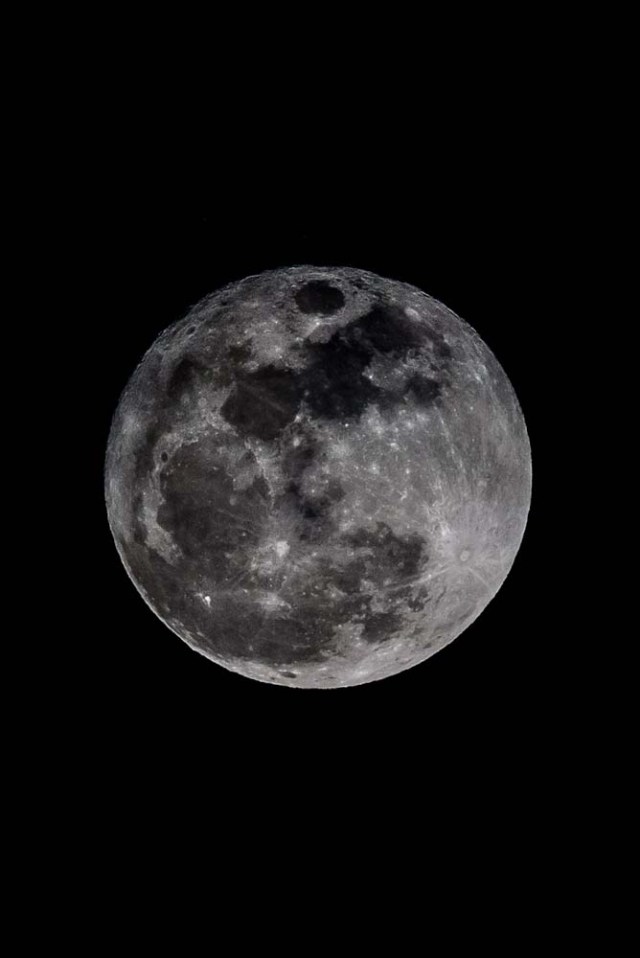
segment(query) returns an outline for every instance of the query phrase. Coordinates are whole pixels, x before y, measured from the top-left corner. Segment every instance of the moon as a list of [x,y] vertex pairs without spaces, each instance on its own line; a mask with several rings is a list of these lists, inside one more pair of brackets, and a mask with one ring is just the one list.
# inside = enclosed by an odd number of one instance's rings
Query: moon
[[348,687],[379,680],[419,664],[452,641],[475,620],[497,592],[512,566],[524,533],[531,496],[531,454],[524,418],[510,381],[489,348],[464,320],[417,288],[358,269],[301,266],[260,273],[212,293],[161,334],[146,353],[123,392],[112,423],[105,462],[105,492],[108,520],[122,563],[139,592],[158,617],[189,646],[221,666],[255,680],[303,688]]

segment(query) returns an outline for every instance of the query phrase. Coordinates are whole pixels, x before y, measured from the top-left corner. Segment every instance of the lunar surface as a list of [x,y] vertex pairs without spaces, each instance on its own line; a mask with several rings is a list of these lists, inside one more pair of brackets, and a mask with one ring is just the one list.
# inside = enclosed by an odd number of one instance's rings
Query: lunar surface
[[385,678],[424,661],[455,638],[479,615],[507,577],[523,536],[531,494],[530,448],[523,415],[504,370],[474,330],[445,306],[414,287],[356,269],[301,266],[255,275],[211,294],[160,335],[143,358],[124,391],[114,417],[106,456],[105,487],[109,525],[126,570],[153,612],[188,645],[220,665],[254,679],[287,686],[321,688],[352,686]]

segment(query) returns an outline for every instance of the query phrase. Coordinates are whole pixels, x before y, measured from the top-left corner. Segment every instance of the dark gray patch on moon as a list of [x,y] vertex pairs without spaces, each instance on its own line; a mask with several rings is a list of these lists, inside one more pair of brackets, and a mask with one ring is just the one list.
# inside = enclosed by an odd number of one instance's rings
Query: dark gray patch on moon
[[114,416],[105,465],[105,490],[110,527],[127,571],[149,605],[189,645],[225,667],[262,681],[314,688],[354,685],[382,678],[422,661],[461,633],[494,596],[509,571],[523,535],[530,500],[531,466],[526,428],[515,394],[499,363],[469,325],[419,290],[360,270],[298,267],[251,277],[206,298],[157,339],[130,380]]
[[295,301],[301,312],[306,314],[311,313],[325,316],[333,314],[343,306],[345,302],[344,294],[338,288],[323,280],[316,280],[304,284],[295,294]]
[[222,417],[244,436],[250,436],[266,440],[272,440],[280,436],[284,428],[293,421],[299,409],[302,396],[302,391],[298,376],[286,369],[279,369],[271,365],[249,373],[237,376],[237,382],[221,409]]

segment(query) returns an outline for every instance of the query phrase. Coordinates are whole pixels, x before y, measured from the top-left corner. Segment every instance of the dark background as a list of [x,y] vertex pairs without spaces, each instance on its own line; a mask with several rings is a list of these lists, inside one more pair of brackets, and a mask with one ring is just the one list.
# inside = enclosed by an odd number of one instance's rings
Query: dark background
[[[628,148],[615,134],[631,129],[623,99],[629,80],[606,64],[606,52],[626,67],[622,21],[607,34],[603,18],[544,11],[456,10],[450,28],[389,5],[364,11],[239,9],[235,25],[226,6],[181,35],[175,9],[143,18],[99,10],[95,21],[29,11],[24,53],[7,86],[8,111],[19,114],[21,130],[7,142],[24,177],[5,177],[5,204],[17,200],[21,231],[9,232],[9,245],[28,259],[20,305],[4,324],[18,333],[18,347],[4,355],[10,402],[26,411],[22,437],[36,455],[30,471],[6,441],[5,475],[11,487],[34,482],[18,520],[33,519],[23,561],[5,549],[28,593],[18,606],[9,585],[7,609],[19,613],[4,642],[25,648],[28,664],[24,681],[8,668],[4,685],[15,691],[5,731],[21,763],[6,785],[19,807],[6,818],[25,879],[12,871],[12,887],[31,907],[24,928],[108,938],[142,915],[145,935],[169,925],[181,893],[190,903],[179,946],[199,915],[207,916],[207,941],[218,943],[225,912],[239,910],[233,942],[253,929],[282,943],[302,916],[304,945],[350,918],[359,924],[353,947],[360,948],[364,930],[391,925],[394,949],[414,914],[421,944],[450,904],[447,934],[513,935],[516,954],[525,940],[591,931],[619,863],[598,863],[598,847],[627,850],[629,836],[610,833],[620,819],[615,746],[625,728],[611,703],[620,699],[620,652],[627,632],[610,628],[610,614],[625,589],[602,587],[598,530],[611,542],[611,525],[627,527],[624,495],[603,496],[599,470],[618,478],[626,447],[612,439],[620,377],[617,360],[634,312],[611,306],[611,294],[632,268],[617,252],[610,290],[599,302],[594,289],[605,277],[603,249],[630,232],[631,191],[617,185]],[[101,476],[110,421],[122,388],[155,336],[214,288],[261,270],[301,263],[351,265],[417,285],[471,323],[501,362],[521,402],[533,449],[533,499],[524,541],[507,581],[479,618],[449,646],[418,667],[378,683],[328,692],[262,685],[225,671],[190,650],[149,611],[120,564],[107,524]],[[38,357],[52,380],[42,390],[31,366]],[[598,208],[620,215],[620,224],[599,225]],[[608,621],[591,624],[599,594]]]
[[[294,97],[298,74],[285,62],[282,88],[265,92],[256,70],[246,98],[239,93],[248,55],[203,88],[210,98],[200,112],[175,119],[189,98],[172,101],[149,76],[146,88],[112,94],[115,63],[78,118],[64,177],[48,183],[58,207],[45,242],[42,213],[28,225],[47,253],[60,252],[61,322],[54,322],[51,293],[19,313],[21,335],[43,353],[39,330],[50,327],[57,347],[64,332],[67,365],[46,356],[64,401],[39,404],[53,441],[46,490],[61,486],[60,498],[34,513],[53,513],[59,524],[53,547],[28,559],[54,567],[52,596],[46,606],[31,578],[28,608],[45,605],[46,627],[28,638],[31,672],[41,673],[49,692],[33,709],[48,762],[24,754],[37,770],[32,817],[60,837],[60,862],[78,845],[80,882],[97,873],[113,884],[105,900],[111,913],[114,890],[130,882],[135,910],[142,889],[131,861],[149,862],[172,897],[176,884],[217,923],[222,899],[208,889],[217,881],[243,909],[239,932],[252,923],[254,901],[276,894],[265,933],[287,934],[291,902],[301,898],[314,925],[349,912],[354,889],[370,891],[365,920],[375,931],[388,893],[398,889],[403,902],[390,919],[400,928],[409,910],[431,917],[443,897],[453,902],[471,874],[471,899],[488,892],[490,917],[521,911],[520,938],[538,926],[554,884],[558,913],[566,912],[566,871],[588,859],[600,815],[593,798],[609,787],[592,756],[610,745],[601,720],[617,687],[606,668],[608,634],[578,620],[593,609],[598,553],[573,534],[603,525],[601,500],[585,497],[583,478],[593,468],[595,440],[610,454],[604,402],[611,310],[601,310],[595,337],[578,294],[592,293],[586,252],[593,241],[590,183],[579,177],[585,149],[567,150],[576,119],[574,89],[560,89],[536,51],[517,77],[515,43],[487,89],[487,65],[462,78],[455,98],[442,96],[456,74],[457,60],[435,69],[421,51],[407,79],[404,44],[395,76],[416,95],[390,85],[387,64],[362,45],[357,85],[331,90],[317,58],[306,65],[318,84]],[[154,616],[130,582],[110,537],[103,497],[103,463],[111,416],[131,372],[158,333],[213,289],[261,270],[303,263],[359,267],[414,284],[451,308],[474,327],[505,368],[522,406],[533,449],[533,498],[522,546],[504,585],[479,618],[452,643],[420,666],[377,683],[341,690],[297,690],[261,684],[228,672],[195,653]],[[199,855],[201,876],[190,867],[161,871],[175,849]],[[595,364],[580,362],[576,348],[587,338],[603,349]],[[61,138],[56,125],[40,149],[47,158]],[[310,891],[304,872],[317,873],[322,893]],[[598,676],[585,679],[596,646]],[[38,504],[44,499],[40,449]],[[86,881],[86,900],[95,897],[94,879]],[[21,319],[38,311],[39,326]],[[450,928],[466,927],[466,912]]]
[[[398,773],[421,776],[423,761],[474,769],[494,764],[501,775],[511,775],[531,749],[548,748],[557,711],[554,670],[542,665],[548,645],[560,639],[542,620],[541,582],[549,500],[546,485],[548,386],[554,360],[539,338],[540,318],[555,294],[555,250],[542,195],[548,184],[532,181],[530,164],[513,167],[459,163],[433,174],[394,159],[361,169],[329,155],[294,170],[235,166],[230,161],[214,166],[210,181],[159,178],[125,167],[116,180],[105,184],[89,212],[97,308],[101,321],[91,373],[93,437],[87,507],[92,519],[91,566],[104,600],[92,626],[99,653],[87,690],[100,704],[96,726],[122,762],[134,766],[168,752],[176,759],[202,754],[250,776],[271,766],[333,788],[342,775],[377,774],[384,792]],[[529,522],[516,563],[494,601],[456,641],[420,666],[383,681],[345,690],[316,691],[289,689],[257,683],[220,668],[192,651],[153,615],[130,582],[111,541],[102,496],[102,465],[111,417],[129,375],[157,334],[213,289],[261,270],[303,263],[359,267],[418,286],[453,309],[477,330],[506,370],[523,407],[532,445],[534,488]]]
[[[9,482],[36,481],[27,509],[35,527],[19,572],[29,591],[7,640],[25,646],[30,666],[6,727],[26,771],[8,782],[28,820],[7,819],[19,842],[30,904],[41,881],[36,925],[51,934],[41,908],[49,898],[67,937],[96,908],[90,934],[103,938],[125,912],[139,914],[150,865],[168,902],[153,898],[145,933],[170,919],[179,890],[217,932],[228,899],[242,911],[235,935],[252,926],[282,941],[300,913],[315,935],[349,914],[376,934],[393,891],[401,901],[388,912],[395,940],[410,915],[419,916],[421,938],[444,902],[456,903],[446,932],[500,930],[515,918],[518,940],[554,930],[556,915],[588,931],[614,867],[593,869],[594,844],[618,815],[602,807],[613,777],[598,761],[620,734],[604,726],[619,680],[606,672],[624,638],[602,627],[588,643],[595,593],[616,597],[598,584],[602,558],[592,533],[611,524],[611,499],[583,490],[599,459],[617,477],[610,427],[617,390],[615,352],[632,317],[593,299],[603,269],[600,251],[616,233],[597,226],[598,204],[621,211],[627,232],[631,194],[614,195],[621,153],[612,132],[630,125],[615,114],[626,79],[607,89],[603,46],[622,63],[620,23],[607,39],[600,14],[589,37],[582,19],[543,12],[458,11],[450,30],[386,7],[355,15],[350,36],[347,14],[243,9],[236,26],[216,11],[217,22],[180,37],[175,10],[167,11],[167,37],[157,36],[161,13],[140,24],[101,12],[94,27],[53,14],[67,41],[59,44],[41,12],[24,32],[28,48],[8,87],[9,109],[18,112],[24,130],[8,141],[26,182],[7,176],[4,198],[17,200],[25,236],[10,233],[10,245],[26,253],[30,268],[19,310],[5,323],[19,332],[20,348],[5,357],[6,371],[20,376],[9,397],[17,404],[34,392],[30,365],[37,354],[52,377],[22,429],[38,460],[29,477],[8,446],[6,472]],[[457,312],[475,328],[502,363],[521,402],[533,448],[533,497],[528,526],[515,565],[494,601],[454,643],[416,668],[369,686],[317,692],[262,685],[225,671],[188,649],[146,607],[120,563],[107,526],[101,475],[110,420],[127,378],[156,335],[215,287],[260,270],[299,263],[351,265],[415,284]],[[43,257],[44,290],[34,293],[34,250]],[[568,899],[580,870],[585,890],[572,912]],[[277,900],[262,923],[253,917],[270,892]],[[597,352],[587,363],[577,353],[586,340]],[[175,849],[200,862],[173,865]],[[351,904],[360,890],[368,894],[366,911]],[[51,439],[46,460],[34,434]],[[46,538],[39,527],[49,518],[58,527]],[[29,80],[34,84],[30,104],[20,102]],[[488,901],[479,920],[467,907]],[[23,842],[42,835],[36,855]],[[37,31],[47,54],[38,64]],[[585,681],[585,659],[598,673]],[[615,276],[631,271],[621,258]]]

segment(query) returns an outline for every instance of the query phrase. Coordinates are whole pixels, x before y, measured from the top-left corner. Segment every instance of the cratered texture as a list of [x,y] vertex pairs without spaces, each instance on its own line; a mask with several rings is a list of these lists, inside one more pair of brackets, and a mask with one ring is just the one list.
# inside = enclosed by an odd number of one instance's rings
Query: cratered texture
[[380,679],[418,664],[461,634],[496,594],[511,567],[523,535],[531,494],[530,449],[524,420],[513,389],[495,357],[471,327],[443,305],[411,286],[356,269],[301,266],[254,275],[208,296],[155,341],[132,376],[115,413],[107,450],[105,481],[109,523],[125,569],[151,608],[188,645],[226,668],[265,682],[308,688],[351,686]]

